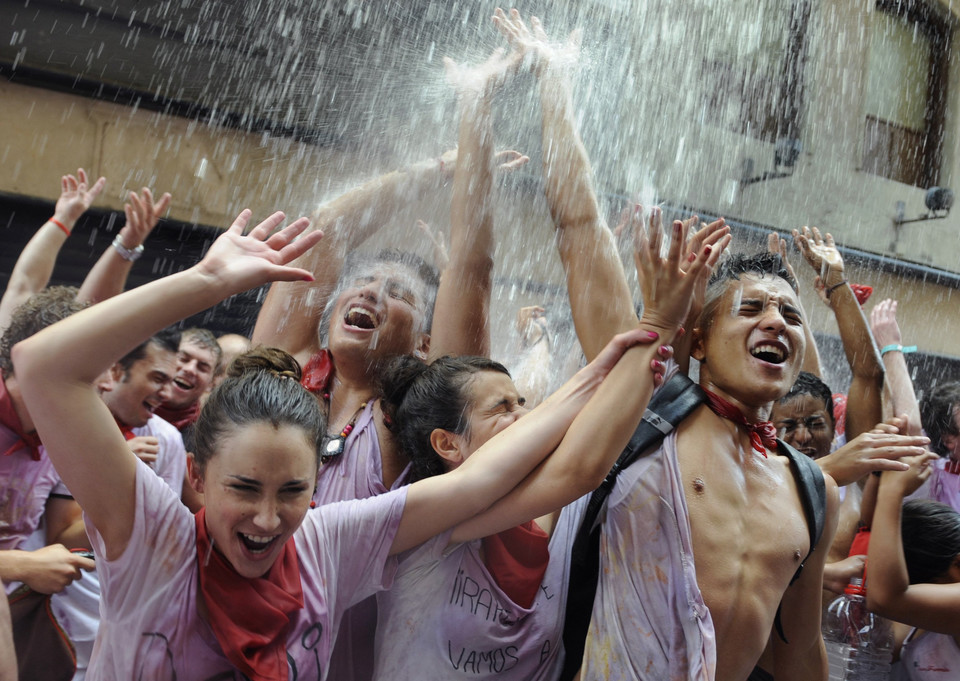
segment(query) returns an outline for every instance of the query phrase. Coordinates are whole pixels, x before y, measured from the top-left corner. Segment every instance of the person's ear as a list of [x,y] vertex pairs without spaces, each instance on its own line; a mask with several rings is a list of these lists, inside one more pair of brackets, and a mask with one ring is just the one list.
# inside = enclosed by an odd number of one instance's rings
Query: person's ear
[[118,383],[122,381],[125,372],[121,364],[119,363],[115,363],[110,367],[109,372],[111,378],[114,383]]
[[102,394],[113,390],[117,382],[115,376],[114,367],[119,366],[116,364],[110,368],[102,372],[97,378],[95,382],[95,387],[98,393],[102,395]]
[[436,428],[430,433],[430,442],[433,450],[453,468],[458,466],[464,461],[463,448],[463,436],[444,429]]
[[701,328],[693,328],[690,357],[702,363],[706,361],[705,352],[705,336]]
[[197,494],[204,494],[204,477],[201,468],[196,461],[194,453],[190,452],[187,456],[187,477],[191,487]]
[[413,353],[415,357],[423,361],[427,360],[429,354],[431,338],[429,334],[424,333],[420,333],[417,338],[414,351]]

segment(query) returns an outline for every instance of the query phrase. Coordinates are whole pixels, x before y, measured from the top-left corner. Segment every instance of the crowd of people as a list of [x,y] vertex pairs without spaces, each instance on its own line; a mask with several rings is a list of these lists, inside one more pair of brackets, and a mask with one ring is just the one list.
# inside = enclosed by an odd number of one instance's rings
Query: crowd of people
[[[824,606],[854,578],[866,579],[869,608],[897,622],[902,678],[925,681],[932,669],[960,669],[960,382],[914,391],[893,301],[884,300],[865,313],[863,291],[849,282],[833,236],[807,227],[771,237],[761,253],[738,253],[725,221],[665,220],[659,207],[631,207],[614,231],[604,222],[571,102],[569,64],[578,45],[552,43],[538,21],[498,10],[493,21],[509,46],[475,68],[447,64],[459,105],[458,150],[373,179],[290,224],[279,211],[248,230],[251,212],[244,210],[194,267],[124,292],[127,275],[171,201],[146,189],[128,196],[126,223],[80,287],[47,287],[58,251],[105,185],[81,171],[64,177],[55,212],[23,249],[0,304],[0,572],[8,597],[0,614],[0,679],[430,679],[827,680],[827,659],[820,626]],[[496,153],[492,121],[496,96],[520,72],[533,72],[542,110],[543,189],[554,224],[582,366],[549,396],[537,375],[562,371],[563,358],[550,351],[550,325],[567,323],[533,307],[520,314],[527,367],[513,379],[490,341],[495,175],[529,161],[517,152]],[[417,256],[393,250],[357,257],[359,246],[387,226],[399,203],[436,193],[452,172],[450,227],[436,268]],[[832,311],[852,377],[842,397],[826,385],[792,265],[789,241],[817,275],[815,296]],[[177,324],[235,294],[273,281],[250,339]],[[631,291],[617,243],[630,235],[639,291]]]

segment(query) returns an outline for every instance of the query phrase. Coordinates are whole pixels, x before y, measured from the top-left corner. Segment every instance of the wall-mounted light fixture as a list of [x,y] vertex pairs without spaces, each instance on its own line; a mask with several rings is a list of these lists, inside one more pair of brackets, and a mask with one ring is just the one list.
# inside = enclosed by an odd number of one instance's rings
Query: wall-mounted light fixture
[[925,196],[925,204],[929,212],[923,214],[915,218],[905,219],[905,201],[896,201],[896,214],[893,219],[894,231],[894,239],[889,250],[896,252],[899,239],[900,227],[905,224],[946,218],[953,204],[955,196],[953,191],[948,188],[934,186],[928,189]]

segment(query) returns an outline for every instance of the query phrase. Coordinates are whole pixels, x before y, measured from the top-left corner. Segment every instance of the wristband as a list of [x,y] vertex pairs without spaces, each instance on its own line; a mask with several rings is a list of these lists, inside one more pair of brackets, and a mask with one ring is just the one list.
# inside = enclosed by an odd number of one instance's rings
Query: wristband
[[60,228],[67,236],[70,236],[71,232],[65,225],[54,217],[52,217],[47,221],[54,224]]
[[881,357],[882,357],[889,352],[900,352],[904,354],[915,353],[917,350],[917,346],[903,346],[900,344],[891,344],[883,347],[880,351]]
[[847,284],[847,280],[842,280],[842,281],[826,289],[825,294],[828,301],[831,295],[836,289],[841,287]]
[[140,258],[144,250],[142,243],[133,249],[129,249],[124,246],[122,242],[119,233],[112,242],[112,246],[123,259],[128,261],[133,262]]

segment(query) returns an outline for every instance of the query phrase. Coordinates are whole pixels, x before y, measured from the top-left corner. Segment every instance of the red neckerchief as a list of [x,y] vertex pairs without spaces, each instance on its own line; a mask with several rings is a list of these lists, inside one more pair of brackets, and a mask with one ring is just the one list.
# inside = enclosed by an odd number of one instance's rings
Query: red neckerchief
[[524,608],[530,608],[541,585],[549,559],[548,545],[549,541],[547,534],[532,521],[520,525],[497,534],[483,538],[484,561],[487,568],[500,588],[509,596],[512,601]]
[[944,470],[949,473],[956,475],[960,475],[960,460],[955,459],[951,457],[948,457],[945,464]]
[[196,514],[196,539],[199,585],[207,610],[209,623],[224,653],[234,666],[253,681],[288,681],[286,636],[293,613],[303,608],[303,597],[294,538],[289,539],[277,560],[264,578],[248,579],[240,576],[222,555],[213,549],[205,525],[205,507]]
[[853,284],[849,284],[854,293],[859,305],[863,306],[873,292],[873,288],[867,285]]
[[174,409],[161,406],[154,411],[156,415],[175,426],[179,432],[196,421],[199,415],[200,409],[200,405],[199,400],[187,407],[178,409]]
[[333,372],[333,361],[332,356],[328,350],[322,349],[311,357],[303,368],[301,380],[301,384],[310,392],[320,396],[329,391],[329,386]]
[[703,389],[708,399],[708,405],[714,413],[746,428],[750,437],[753,449],[767,458],[766,448],[777,450],[777,431],[772,421],[764,421],[751,424],[737,407],[709,390]]
[[22,449],[28,449],[33,460],[38,462],[41,457],[40,448],[42,444],[36,431],[29,433],[25,432],[21,421],[15,410],[12,400],[6,388],[4,379],[0,378],[0,423],[17,435],[19,439],[2,454],[7,457]]
[[136,436],[131,427],[126,425],[122,423],[114,416],[116,423],[125,439],[128,441],[132,439]]
[[845,433],[845,420],[847,405],[847,396],[842,393],[834,393],[832,396],[834,407],[833,412],[835,425],[834,430],[836,434],[841,435]]

